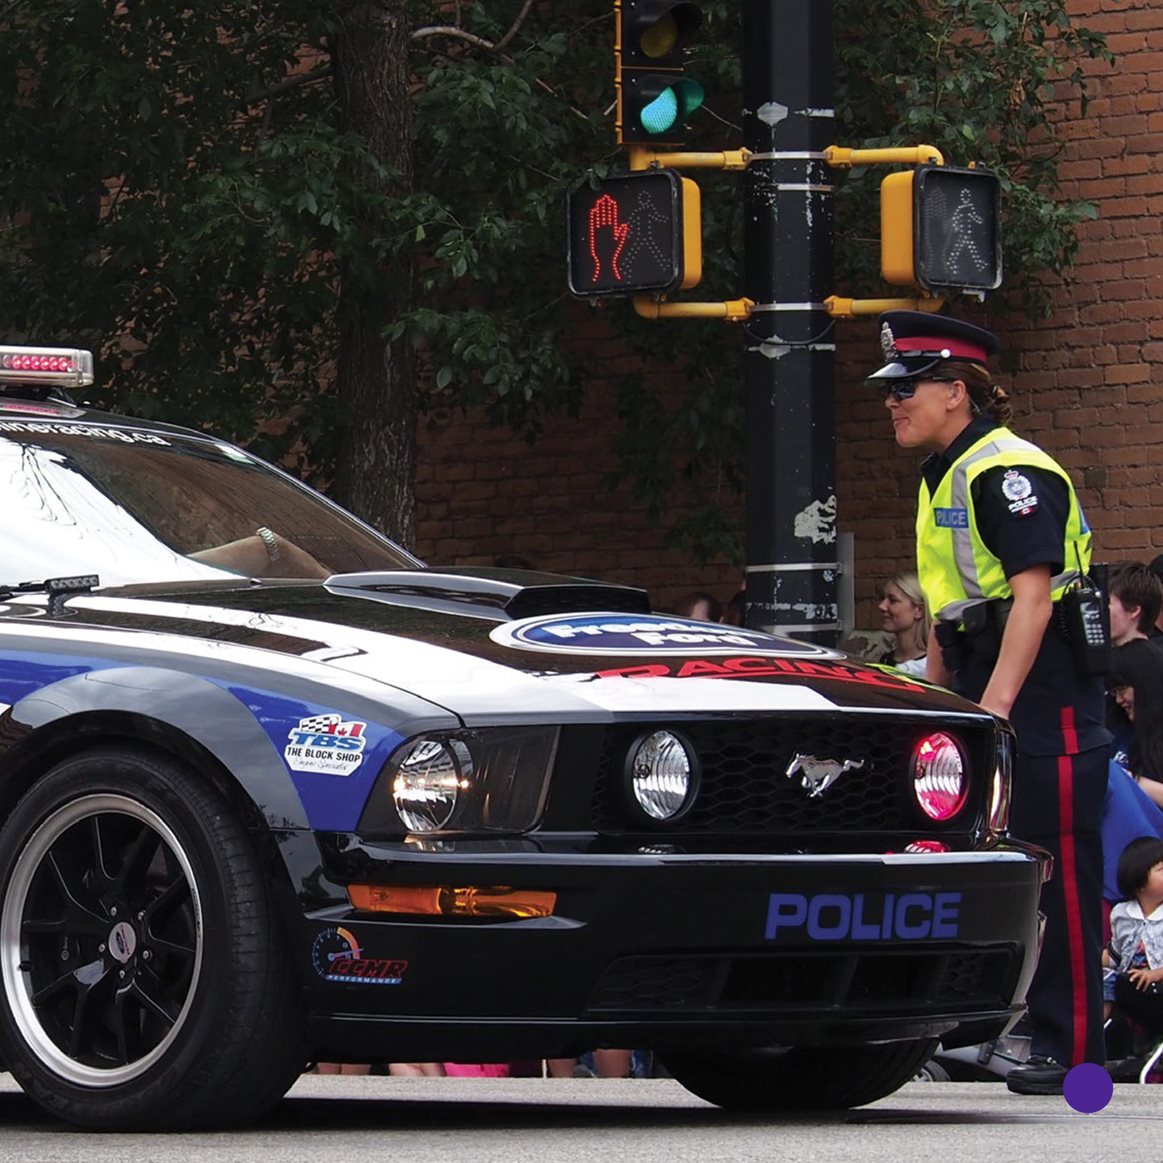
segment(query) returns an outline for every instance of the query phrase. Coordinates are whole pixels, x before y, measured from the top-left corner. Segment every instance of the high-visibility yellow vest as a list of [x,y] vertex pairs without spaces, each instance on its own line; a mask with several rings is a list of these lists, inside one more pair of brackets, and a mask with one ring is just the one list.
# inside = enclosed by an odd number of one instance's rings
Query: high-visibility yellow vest
[[[916,526],[919,579],[933,617],[946,621],[960,620],[967,608],[986,600],[1012,598],[1012,591],[997,557],[985,546],[978,531],[974,509],[973,484],[980,473],[995,467],[1035,467],[1057,475],[1066,483],[1070,505],[1063,552],[1063,572],[1051,579],[1052,599],[1056,601],[1068,585],[1090,569],[1091,534],[1068,474],[1044,451],[1000,426],[979,439],[952,464],[931,496],[927,482],[921,482]],[[1028,485],[1018,472],[1014,479],[1013,505],[1020,505]]]

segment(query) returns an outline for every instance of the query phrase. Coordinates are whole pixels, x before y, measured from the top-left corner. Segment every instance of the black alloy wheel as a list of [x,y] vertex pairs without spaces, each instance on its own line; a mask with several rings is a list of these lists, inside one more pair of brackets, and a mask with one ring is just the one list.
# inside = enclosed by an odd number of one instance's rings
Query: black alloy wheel
[[33,1099],[59,1116],[89,1127],[145,1130],[232,1125],[256,1117],[284,1093],[304,1065],[302,1013],[264,881],[249,837],[217,792],[168,758],[109,747],[62,762],[25,795],[0,831],[0,1035],[10,1070]]

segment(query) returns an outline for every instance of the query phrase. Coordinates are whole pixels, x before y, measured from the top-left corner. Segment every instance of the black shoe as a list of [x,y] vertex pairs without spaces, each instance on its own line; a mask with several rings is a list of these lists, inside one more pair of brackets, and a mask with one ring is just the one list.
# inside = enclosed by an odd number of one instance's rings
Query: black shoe
[[1006,1075],[1006,1085],[1011,1092],[1030,1095],[1061,1095],[1068,1069],[1050,1056],[1033,1055],[1025,1063],[1014,1068]]
[[1107,1063],[1107,1069],[1114,1083],[1138,1083],[1140,1074],[1147,1061],[1147,1054],[1128,1057]]

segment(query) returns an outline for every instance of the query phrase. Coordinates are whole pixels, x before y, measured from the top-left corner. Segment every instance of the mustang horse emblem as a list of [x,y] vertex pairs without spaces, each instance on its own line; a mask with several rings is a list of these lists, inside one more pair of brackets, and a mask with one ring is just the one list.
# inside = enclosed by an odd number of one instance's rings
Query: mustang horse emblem
[[863,768],[865,761],[846,759],[842,761],[827,758],[821,759],[814,756],[797,753],[790,762],[785,772],[786,778],[793,778],[797,773],[802,775],[800,784],[808,793],[808,798],[818,798],[843,774],[850,770],[858,770]]

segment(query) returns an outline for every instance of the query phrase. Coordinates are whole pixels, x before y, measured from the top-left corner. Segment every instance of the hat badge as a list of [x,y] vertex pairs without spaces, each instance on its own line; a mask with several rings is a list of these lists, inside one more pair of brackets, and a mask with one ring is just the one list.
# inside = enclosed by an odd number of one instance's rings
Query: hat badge
[[884,360],[894,360],[900,357],[900,353],[896,345],[894,335],[888,322],[884,322],[881,327],[880,336],[880,342]]

